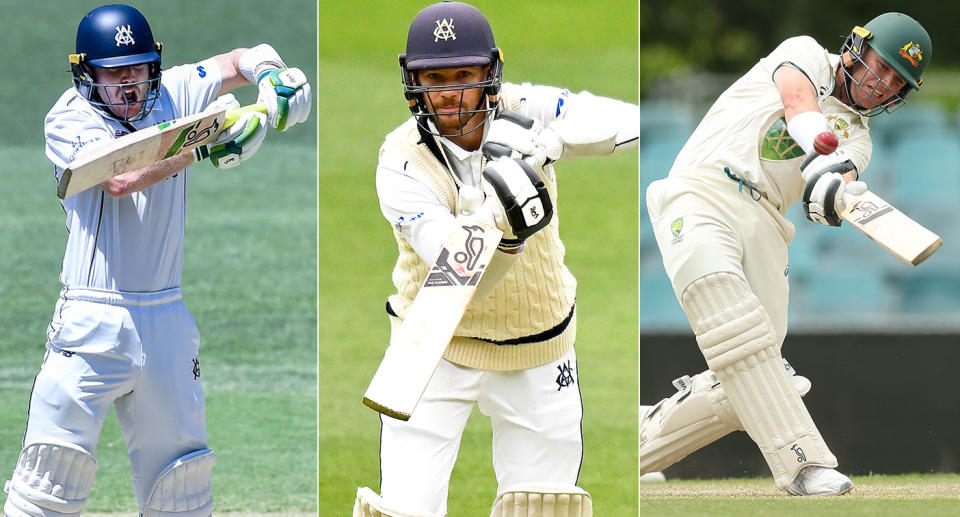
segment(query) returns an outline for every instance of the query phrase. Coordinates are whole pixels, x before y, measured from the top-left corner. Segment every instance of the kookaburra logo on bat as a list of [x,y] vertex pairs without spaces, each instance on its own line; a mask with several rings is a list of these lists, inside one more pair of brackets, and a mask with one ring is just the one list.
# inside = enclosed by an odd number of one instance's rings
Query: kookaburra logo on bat
[[887,204],[880,205],[868,200],[864,200],[856,203],[851,209],[850,213],[856,217],[855,222],[861,224],[865,224],[893,210],[891,206]]
[[485,247],[484,231],[482,227],[474,225],[465,225],[460,227],[466,232],[462,249],[454,251],[451,258],[451,250],[445,248],[441,249],[439,257],[427,277],[423,287],[446,286],[471,286],[476,284],[481,277],[483,266],[477,267],[481,254]]

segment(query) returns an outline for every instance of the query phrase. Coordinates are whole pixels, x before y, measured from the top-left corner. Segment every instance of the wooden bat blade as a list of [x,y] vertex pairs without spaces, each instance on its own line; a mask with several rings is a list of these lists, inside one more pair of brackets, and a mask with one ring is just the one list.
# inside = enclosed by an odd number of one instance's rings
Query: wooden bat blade
[[181,117],[130,133],[90,149],[79,158],[70,163],[64,171],[58,184],[58,198],[64,199],[95,186],[114,176],[151,165],[161,160],[192,150],[198,146],[208,144],[245,112],[256,111],[266,112],[266,108],[260,103],[228,111],[224,110],[210,111]]
[[841,215],[841,217],[895,256],[907,263],[916,266],[930,256],[943,244],[939,236],[904,214],[874,193],[868,191],[861,195],[856,196]]
[[501,231],[470,216],[461,215],[456,218],[454,229],[447,237],[438,257],[409,308],[401,325],[392,333],[390,342],[379,367],[364,395],[363,403],[374,410],[401,420],[409,419],[423,394],[474,294],[477,286],[496,249],[502,235]]

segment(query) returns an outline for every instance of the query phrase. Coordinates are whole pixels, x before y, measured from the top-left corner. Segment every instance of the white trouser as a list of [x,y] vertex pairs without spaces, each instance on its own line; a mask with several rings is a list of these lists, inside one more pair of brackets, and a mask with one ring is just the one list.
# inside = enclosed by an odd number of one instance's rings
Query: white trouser
[[730,272],[744,277],[770,317],[779,347],[786,335],[789,292],[788,277],[788,243],[793,239],[793,224],[780,215],[765,197],[755,201],[746,187],[741,191],[738,184],[726,178],[721,170],[712,176],[696,177],[671,177],[651,183],[646,192],[649,214],[665,268],[678,298],[693,281],[715,272]]
[[151,293],[122,293],[83,289],[64,289],[57,303],[47,338],[47,350],[32,391],[24,445],[35,443],[71,443],[93,454],[111,404],[115,405],[119,423],[127,444],[135,493],[139,505],[143,505],[158,475],[170,463],[183,455],[207,447],[204,413],[204,400],[198,358],[199,335],[193,320],[183,302],[179,288]]
[[542,483],[576,485],[582,458],[582,408],[575,350],[571,349],[561,358],[545,365],[525,370],[503,372],[479,370],[457,366],[443,359],[411,419],[405,423],[382,415],[380,463],[381,467],[381,495],[387,505],[412,513],[445,515],[449,480],[458,451],[463,430],[474,405],[490,418],[493,426],[493,461],[498,483],[498,491],[519,484]]

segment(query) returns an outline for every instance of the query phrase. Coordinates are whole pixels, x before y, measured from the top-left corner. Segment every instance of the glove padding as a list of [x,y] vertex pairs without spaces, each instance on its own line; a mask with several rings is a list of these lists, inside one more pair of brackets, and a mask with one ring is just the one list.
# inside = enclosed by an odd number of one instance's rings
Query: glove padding
[[280,131],[285,131],[294,125],[306,120],[311,110],[311,88],[304,73],[298,68],[281,68],[262,72],[257,82],[259,91],[258,102],[263,103],[268,108],[267,120],[270,126]]
[[535,170],[560,158],[564,149],[562,141],[550,128],[543,128],[540,123],[519,113],[502,109],[491,123],[483,148],[484,154],[490,157],[508,156],[514,158],[522,158],[528,161]]
[[[225,169],[234,167],[251,156],[259,149],[266,135],[266,116],[259,112],[251,112],[240,116],[232,125],[219,134],[215,140],[208,144],[196,147],[193,151],[194,157],[198,162],[209,157],[215,167]],[[231,110],[240,106],[234,95],[226,94],[219,97],[210,104],[205,111]]]
[[265,115],[259,112],[250,112],[243,115],[232,125],[221,133],[214,142],[209,145],[209,157],[214,166],[221,169],[231,168],[248,159],[259,149],[267,133],[266,125],[267,119]]
[[553,205],[543,181],[527,161],[515,158],[501,157],[490,161],[483,172],[482,188],[487,197],[484,204],[493,215],[496,226],[504,232],[500,247],[506,249],[521,247],[526,239],[544,227],[548,225],[553,215]]
[[801,166],[802,177],[806,184],[802,198],[805,215],[811,221],[830,226],[840,226],[841,221],[840,215],[852,197],[864,193],[867,189],[865,182],[859,181],[846,182],[842,174],[857,169],[851,159],[841,149],[825,155],[811,154]]

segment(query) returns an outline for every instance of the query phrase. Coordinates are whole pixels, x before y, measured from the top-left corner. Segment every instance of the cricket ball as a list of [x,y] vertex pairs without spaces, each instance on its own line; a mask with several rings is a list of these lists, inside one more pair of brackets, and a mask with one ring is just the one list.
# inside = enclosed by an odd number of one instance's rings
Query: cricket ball
[[838,145],[838,140],[834,133],[828,131],[824,131],[817,135],[814,140],[814,150],[821,155],[829,154],[835,151]]

